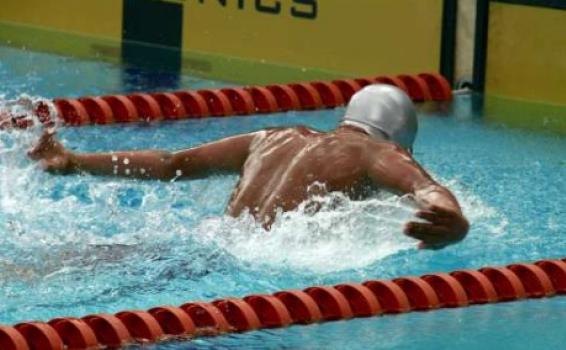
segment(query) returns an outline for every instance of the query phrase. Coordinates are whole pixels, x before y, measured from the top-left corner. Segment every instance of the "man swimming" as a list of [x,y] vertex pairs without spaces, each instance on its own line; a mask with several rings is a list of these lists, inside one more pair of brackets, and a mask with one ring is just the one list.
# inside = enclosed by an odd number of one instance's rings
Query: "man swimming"
[[370,85],[354,95],[339,126],[332,132],[324,133],[302,126],[291,128],[274,128],[231,137],[174,153],[154,150],[82,154],[67,151],[54,137],[54,132],[45,132],[30,154],[31,159],[40,161],[45,170],[56,173],[88,173],[96,175],[110,175],[144,179],[173,180],[201,178],[213,173],[224,172],[240,173],[240,179],[231,197],[227,210],[227,214],[237,217],[247,210],[268,229],[272,223],[278,210],[291,211],[313,194],[309,189],[316,183],[321,184],[317,193],[341,191],[353,198],[363,198],[371,188],[383,189],[401,195],[410,194],[422,209],[415,214],[420,220],[406,223],[404,233],[421,241],[420,247],[435,249],[461,241],[467,233],[469,226],[454,195],[446,188],[437,183],[411,156],[412,148],[417,131],[417,119],[413,103],[402,90],[386,85]]

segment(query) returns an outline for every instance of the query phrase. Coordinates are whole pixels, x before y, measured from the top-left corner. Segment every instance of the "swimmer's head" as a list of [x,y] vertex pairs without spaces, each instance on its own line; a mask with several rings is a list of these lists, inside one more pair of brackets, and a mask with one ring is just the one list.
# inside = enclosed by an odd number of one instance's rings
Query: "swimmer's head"
[[404,91],[396,87],[382,84],[376,84],[367,86],[355,94],[350,101],[345,114],[341,122],[342,125],[350,125],[361,129],[371,136],[395,142],[407,150],[411,152],[418,128],[418,124],[414,104]]

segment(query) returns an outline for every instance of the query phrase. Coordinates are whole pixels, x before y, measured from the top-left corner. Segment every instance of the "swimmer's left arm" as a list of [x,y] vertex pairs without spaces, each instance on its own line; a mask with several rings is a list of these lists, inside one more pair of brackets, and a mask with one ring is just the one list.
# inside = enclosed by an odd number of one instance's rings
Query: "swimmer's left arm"
[[61,143],[56,140],[54,132],[47,131],[42,136],[34,149],[28,154],[32,159],[40,161],[46,171],[64,174],[82,172],[97,175],[117,176],[147,179],[169,180],[174,179],[203,177],[214,171],[238,172],[248,156],[251,143],[256,137],[258,133],[243,134],[196,147],[173,153],[158,150],[124,151],[101,153],[76,153],[65,149]]
[[254,141],[262,137],[263,131],[252,133],[237,135],[189,149],[176,152],[171,154],[168,160],[169,173],[173,174],[177,177],[188,178],[198,177],[213,172],[239,172],[243,166],[250,152],[251,145]]
[[399,147],[391,145],[379,151],[379,157],[370,156],[368,167],[368,175],[377,185],[397,193],[413,195],[422,208],[416,215],[428,222],[410,222],[406,224],[405,229],[406,234],[421,241],[421,248],[437,249],[461,241],[466,235],[469,229],[469,223],[463,215],[461,208],[455,196],[445,187],[436,182],[409,154]]

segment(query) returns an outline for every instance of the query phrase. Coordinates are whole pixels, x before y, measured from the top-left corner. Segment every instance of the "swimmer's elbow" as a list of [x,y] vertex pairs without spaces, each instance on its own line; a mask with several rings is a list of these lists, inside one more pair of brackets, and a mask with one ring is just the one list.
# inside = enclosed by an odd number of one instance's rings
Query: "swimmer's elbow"
[[183,151],[175,153],[168,153],[163,156],[163,169],[162,180],[175,180],[185,178],[196,178],[207,172],[208,167],[206,163],[202,158],[198,151],[193,149],[188,151]]
[[172,180],[175,176],[175,170],[176,166],[175,162],[176,162],[174,154],[169,152],[160,152],[158,161],[159,165],[155,168],[154,177],[159,180],[166,181]]

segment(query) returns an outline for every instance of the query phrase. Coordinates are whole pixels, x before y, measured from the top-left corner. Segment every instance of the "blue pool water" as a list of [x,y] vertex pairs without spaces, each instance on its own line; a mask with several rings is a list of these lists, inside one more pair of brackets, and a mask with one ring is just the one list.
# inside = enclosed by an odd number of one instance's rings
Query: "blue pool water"
[[[167,183],[81,176],[58,177],[44,173],[25,157],[25,151],[33,142],[40,130],[0,132],[0,324],[132,309],[267,292],[307,286],[403,276],[566,256],[566,137],[508,129],[501,125],[486,124],[478,113],[471,113],[472,96],[461,96],[443,111],[422,111],[415,156],[432,173],[456,193],[473,227],[465,242],[440,251],[418,251],[415,242],[401,234],[401,226],[412,214],[412,209],[398,199],[385,196],[356,203],[334,195],[339,209],[325,209],[312,217],[299,211],[285,214],[268,234],[246,217],[235,219],[222,215],[236,176],[215,177],[200,181]],[[232,349],[236,348],[279,349],[427,349],[460,348],[562,349],[565,342],[566,298],[559,298],[411,314],[264,331],[146,347],[152,349]],[[21,98],[25,92],[40,97],[73,96],[153,89],[199,88],[224,84],[184,76],[180,78],[105,64],[0,48],[0,108],[7,108],[7,100]],[[70,149],[81,151],[157,148],[173,150],[264,127],[303,124],[328,131],[334,127],[343,110],[324,111],[186,121],[145,126],[134,125],[59,129],[60,138]]]

